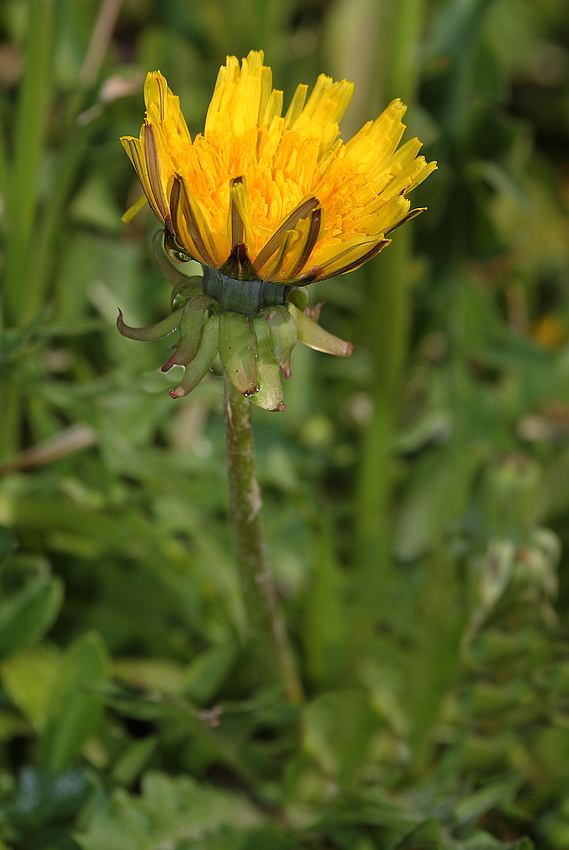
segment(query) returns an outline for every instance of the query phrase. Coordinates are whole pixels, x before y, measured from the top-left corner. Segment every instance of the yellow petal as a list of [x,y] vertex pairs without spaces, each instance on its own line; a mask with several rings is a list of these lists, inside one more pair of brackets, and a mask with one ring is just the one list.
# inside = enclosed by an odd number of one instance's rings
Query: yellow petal
[[370,121],[346,144],[339,136],[339,122],[353,95],[353,84],[320,74],[309,97],[307,86],[299,85],[283,117],[283,92],[272,89],[272,75],[261,51],[251,51],[241,63],[231,55],[220,69],[206,117],[204,133],[191,139],[177,99],[158,70],[148,75],[144,90],[147,115],[140,139],[122,139],[155,214],[172,230],[172,237],[187,253],[206,264],[220,269],[236,244],[245,244],[256,271],[262,278],[283,283],[298,277],[302,281],[344,273],[370,258],[389,242],[384,236],[415,215],[406,196],[437,167],[419,155],[420,142],[415,138],[399,147],[405,127],[402,120],[406,109],[400,100],[393,100],[375,121]]

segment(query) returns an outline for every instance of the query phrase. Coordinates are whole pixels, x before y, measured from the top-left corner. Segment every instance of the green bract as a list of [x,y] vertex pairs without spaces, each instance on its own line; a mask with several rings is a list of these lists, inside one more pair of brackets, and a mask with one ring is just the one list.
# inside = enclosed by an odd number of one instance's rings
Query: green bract
[[126,337],[141,341],[159,340],[178,331],[179,337],[172,354],[162,368],[165,373],[175,365],[184,366],[184,376],[176,388],[168,392],[174,399],[187,395],[211,369],[217,354],[233,386],[257,405],[267,410],[285,410],[280,375],[291,376],[290,357],[297,340],[319,351],[343,357],[351,356],[353,345],[325,331],[316,321],[316,312],[308,309],[305,291],[297,287],[252,279],[241,259],[238,245],[225,267],[237,277],[205,266],[203,277],[187,277],[173,267],[163,254],[161,233],[153,241],[157,263],[173,285],[170,315],[154,325],[143,328],[132,328],[126,325],[119,312],[118,329]]

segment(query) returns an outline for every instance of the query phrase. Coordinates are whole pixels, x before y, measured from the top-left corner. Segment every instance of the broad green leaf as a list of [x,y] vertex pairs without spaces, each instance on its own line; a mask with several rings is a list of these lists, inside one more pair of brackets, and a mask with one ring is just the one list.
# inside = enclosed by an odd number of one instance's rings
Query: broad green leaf
[[74,219],[83,224],[109,232],[120,232],[122,226],[120,220],[120,213],[110,189],[108,179],[100,172],[95,174],[85,182],[70,206],[70,212]]
[[99,699],[87,690],[90,683],[106,679],[108,666],[106,651],[102,640],[96,632],[89,632],[75,641],[68,649],[62,661],[60,673],[53,692],[53,697],[48,710],[48,717],[39,746],[39,761],[42,766],[53,771],[62,771],[75,759],[85,741],[95,730],[100,720],[102,712],[102,705]]
[[60,610],[63,598],[63,583],[56,577],[49,579],[42,575],[30,581],[21,591],[11,598],[0,604],[0,658],[5,658],[14,653],[32,646],[40,639],[51,626]]
[[164,694],[178,695],[183,691],[184,671],[182,666],[166,659],[117,659],[113,665],[113,675],[121,682],[138,690],[155,691]]
[[112,772],[113,778],[117,784],[128,786],[133,782],[142,771],[151,756],[157,745],[157,737],[151,736],[132,742],[114,765]]
[[52,696],[53,689],[58,677],[60,662],[59,654],[55,651],[42,646],[35,649],[18,653],[3,661],[0,666],[0,673],[3,686],[11,700],[22,712],[30,722],[36,731],[40,731],[44,728],[47,717],[49,703]]
[[414,477],[410,482],[398,515],[395,536],[395,556],[403,561],[412,560],[426,553],[438,543],[450,526],[465,509],[470,482],[478,464],[476,454],[455,443],[451,443],[421,457],[415,467]]
[[261,825],[264,819],[245,798],[233,792],[199,784],[189,777],[172,778],[162,773],[150,772],[143,777],[141,795],[130,795],[121,790],[116,791],[109,801],[99,799],[93,807],[83,830],[74,836],[82,850],[156,850],[159,846],[178,847],[178,842],[216,838],[225,824],[235,831],[244,831]]
[[214,698],[220,686],[227,675],[235,659],[237,646],[233,643],[227,642],[210,648],[192,661],[185,675],[183,690],[190,698],[200,704],[206,703]]
[[377,716],[371,707],[365,694],[361,691],[348,689],[324,693],[310,703],[304,711],[304,747],[316,760],[324,772],[335,779],[343,787],[350,785],[364,762],[372,733],[378,722]]

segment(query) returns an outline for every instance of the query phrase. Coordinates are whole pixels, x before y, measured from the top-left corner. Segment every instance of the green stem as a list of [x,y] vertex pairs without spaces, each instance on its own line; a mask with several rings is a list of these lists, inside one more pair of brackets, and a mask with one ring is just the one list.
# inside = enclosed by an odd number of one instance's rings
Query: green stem
[[[4,207],[2,227],[2,233],[5,245],[8,240],[8,227],[7,222],[11,220],[11,197],[8,189],[9,169],[9,163],[4,128],[0,122],[0,194],[4,201]],[[0,334],[5,326],[5,313],[6,307],[4,301],[5,294],[0,289]]]
[[24,300],[21,305],[21,321],[25,324],[33,320],[44,306],[46,289],[56,260],[56,247],[61,224],[73,185],[79,171],[85,153],[87,140],[90,128],[79,128],[74,127],[67,142],[58,157],[57,177],[50,203],[46,206],[37,228],[37,241],[29,254],[27,269],[27,285]]
[[283,621],[278,611],[273,581],[269,569],[261,510],[262,504],[260,489],[256,479],[254,447],[251,417],[250,402],[235,390],[226,376],[224,404],[226,447],[230,497],[230,511],[235,548],[248,621],[249,637],[257,657],[266,673],[274,679],[276,673],[284,683],[288,697],[295,705],[303,701],[303,695],[287,640]]
[[472,108],[472,82],[486,14],[494,0],[468,0],[462,4],[461,15],[456,21],[454,35],[454,43],[460,46],[460,52],[455,54],[452,78],[447,103],[442,116],[443,128],[451,135],[458,148],[462,149],[470,131],[469,114]]
[[[411,231],[408,223],[395,233],[393,242],[377,260],[371,287],[370,311],[366,317],[373,353],[373,384],[371,390],[374,413],[364,435],[358,485],[358,549],[361,568],[360,578],[362,593],[359,601],[354,650],[358,654],[368,643],[380,611],[380,600],[384,611],[389,602],[389,589],[391,574],[391,519],[389,515],[390,499],[394,481],[394,446],[401,394],[402,374],[407,343],[410,310],[409,299],[409,270],[411,251]],[[388,101],[397,96],[412,106],[419,77],[418,46],[424,20],[425,0],[400,0],[384,10],[388,15],[389,58],[383,71],[384,87],[383,100]]]
[[392,476],[391,461],[401,389],[401,375],[405,354],[408,333],[409,313],[408,275],[411,232],[408,225],[396,233],[393,244],[388,247],[378,263],[379,267],[373,281],[374,318],[381,319],[374,353],[373,416],[364,436],[364,460],[360,473],[360,529],[364,536],[374,535],[385,522]]
[[425,16],[426,0],[399,0],[390,10],[391,17],[389,32],[389,57],[384,72],[384,90],[383,95],[386,103],[396,97],[401,98],[408,106],[414,100],[419,76],[419,44]]
[[55,30],[55,19],[58,4],[56,0],[30,0],[28,12],[28,30],[25,68],[21,86],[15,133],[13,172],[10,176],[10,185],[12,220],[7,234],[5,284],[6,310],[13,322],[18,323],[21,302],[25,299],[26,264],[32,236],[38,197],[38,186],[47,121],[52,79],[51,70]]
[[[393,443],[399,406],[401,374],[407,342],[409,313],[408,273],[411,250],[410,228],[409,224],[394,234],[394,241],[376,261],[373,283],[372,309],[369,319],[374,359],[374,379],[372,390],[374,414],[364,436],[362,465],[360,470],[358,515],[360,552],[364,563],[373,563],[375,576],[389,568],[385,560],[388,519],[387,511],[393,478],[392,469]],[[389,58],[384,69],[384,101],[400,96],[408,105],[412,105],[419,77],[418,46],[425,14],[425,0],[399,0],[398,4],[385,10],[389,13]]]
[[19,429],[21,409],[21,389],[16,382],[10,379],[6,373],[0,379],[0,409],[2,413],[2,419],[0,427],[0,462],[6,461],[15,455],[19,447]]

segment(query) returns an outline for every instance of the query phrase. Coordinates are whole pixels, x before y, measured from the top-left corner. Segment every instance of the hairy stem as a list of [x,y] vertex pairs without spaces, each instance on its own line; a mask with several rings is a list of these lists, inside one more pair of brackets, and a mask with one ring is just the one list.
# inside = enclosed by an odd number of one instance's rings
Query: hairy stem
[[261,510],[262,504],[260,489],[256,478],[254,448],[250,406],[250,402],[236,390],[225,376],[224,411],[227,461],[230,497],[230,511],[235,548],[248,621],[249,637],[258,660],[269,678],[279,677],[284,683],[288,697],[294,705],[303,701],[303,695],[287,640],[283,621],[278,611],[274,586],[269,569]]

